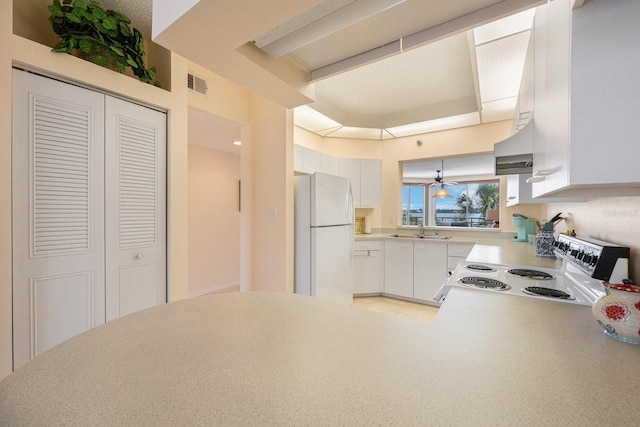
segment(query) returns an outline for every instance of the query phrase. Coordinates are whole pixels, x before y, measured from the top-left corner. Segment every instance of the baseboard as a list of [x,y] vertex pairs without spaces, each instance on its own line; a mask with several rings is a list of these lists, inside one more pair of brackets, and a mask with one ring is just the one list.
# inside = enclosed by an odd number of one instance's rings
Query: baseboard
[[231,287],[240,285],[239,281],[235,282],[233,282],[215,286],[198,291],[194,292],[188,294],[188,298],[196,297],[199,296]]

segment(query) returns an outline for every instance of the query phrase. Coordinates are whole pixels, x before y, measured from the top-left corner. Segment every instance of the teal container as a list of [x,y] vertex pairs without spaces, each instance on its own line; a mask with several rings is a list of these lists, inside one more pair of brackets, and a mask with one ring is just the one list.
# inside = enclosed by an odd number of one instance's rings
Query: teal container
[[528,219],[517,217],[512,217],[512,223],[517,229],[517,234],[512,241],[528,242],[528,234],[535,234],[535,219]]

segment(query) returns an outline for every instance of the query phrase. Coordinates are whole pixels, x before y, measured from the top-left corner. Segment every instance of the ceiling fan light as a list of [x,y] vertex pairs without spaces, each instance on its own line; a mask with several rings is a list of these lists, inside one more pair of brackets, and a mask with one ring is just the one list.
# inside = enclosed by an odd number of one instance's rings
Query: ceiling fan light
[[441,186],[439,190],[433,195],[433,197],[438,198],[448,198],[452,197],[450,193],[443,187],[445,186]]

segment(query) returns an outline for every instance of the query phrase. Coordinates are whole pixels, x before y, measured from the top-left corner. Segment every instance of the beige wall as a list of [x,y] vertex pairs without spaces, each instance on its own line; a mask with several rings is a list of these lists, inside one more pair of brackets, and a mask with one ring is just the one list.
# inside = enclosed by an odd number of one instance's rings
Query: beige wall
[[226,80],[195,63],[189,62],[188,66],[189,72],[206,79],[208,89],[206,97],[189,91],[189,106],[236,122],[242,125],[248,124],[249,119],[248,115],[249,101],[249,90],[227,80]]
[[294,140],[296,144],[318,151],[325,151],[322,144],[324,139],[320,136],[297,126],[294,126],[293,130]]
[[240,216],[238,200],[239,195],[238,186],[240,175],[240,155],[217,150],[197,145],[189,144],[189,285],[188,289],[189,295],[196,295],[233,285],[239,284],[240,278]]
[[[252,278],[249,290],[293,292],[293,203],[292,112],[257,95],[251,93],[249,103],[249,114],[251,126],[252,190]],[[269,218],[269,212],[274,209],[278,213],[276,218]]]
[[578,235],[590,237],[631,247],[630,277],[638,284],[640,280],[640,197],[613,197],[611,198],[593,198],[584,202],[566,203],[551,203],[547,205],[546,219],[562,211],[569,218],[559,223],[556,227],[556,232],[564,232],[568,229],[574,229]]
[[11,240],[11,143],[12,108],[11,96],[12,90],[12,73],[11,69],[12,55],[11,45],[12,35],[12,3],[6,0],[2,3],[3,11],[0,15],[0,91],[3,95],[0,99],[0,380],[12,371],[12,266],[11,255],[12,251]]

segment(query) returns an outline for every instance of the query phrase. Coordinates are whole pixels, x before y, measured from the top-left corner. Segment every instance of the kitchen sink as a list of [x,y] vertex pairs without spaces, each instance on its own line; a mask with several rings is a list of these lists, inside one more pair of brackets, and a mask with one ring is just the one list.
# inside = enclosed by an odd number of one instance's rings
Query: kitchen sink
[[446,236],[428,235],[424,235],[422,236],[418,234],[394,234],[389,237],[402,238],[414,238],[418,239],[435,240],[447,240],[451,238],[451,236]]

